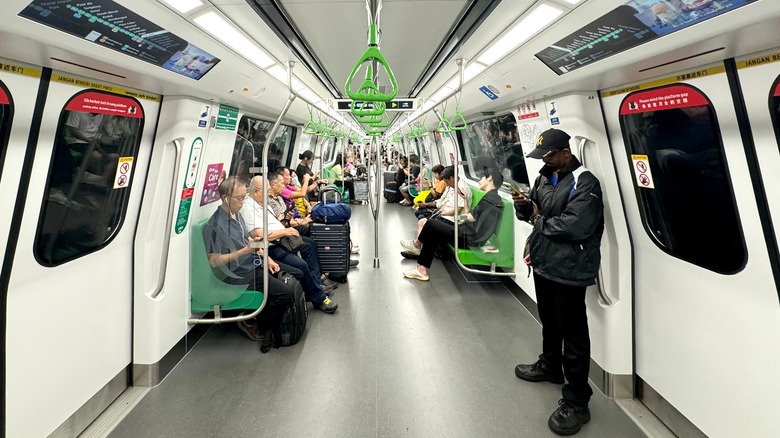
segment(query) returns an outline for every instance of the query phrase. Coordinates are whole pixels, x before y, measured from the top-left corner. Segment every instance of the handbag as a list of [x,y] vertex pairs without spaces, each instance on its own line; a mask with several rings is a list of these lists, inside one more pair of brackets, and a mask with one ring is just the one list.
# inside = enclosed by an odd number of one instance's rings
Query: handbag
[[295,253],[299,251],[303,245],[303,240],[300,235],[292,235],[290,236],[284,236],[278,240],[278,243],[282,248],[291,253]]

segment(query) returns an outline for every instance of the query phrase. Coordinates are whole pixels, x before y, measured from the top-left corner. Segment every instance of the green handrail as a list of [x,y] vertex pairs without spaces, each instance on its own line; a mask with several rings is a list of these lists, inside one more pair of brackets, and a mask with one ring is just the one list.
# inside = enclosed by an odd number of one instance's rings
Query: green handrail
[[436,130],[440,133],[448,133],[452,131],[452,129],[449,121],[446,116],[446,112],[443,111],[441,120],[438,125]]
[[[369,41],[368,48],[358,60],[351,72],[346,82],[345,87],[346,94],[354,101],[378,101],[387,102],[393,99],[397,95],[398,87],[395,77],[386,59],[378,47],[377,29],[376,24],[369,24]],[[381,93],[378,86],[374,83],[372,75],[373,71],[370,64],[367,68],[366,78],[359,88],[357,92],[350,91],[350,86],[361,65],[367,62],[372,62],[374,61],[384,67],[388,74],[392,87],[391,92],[385,94]]]
[[[468,125],[465,119],[460,112],[459,105],[456,108],[456,112],[448,122],[451,130],[456,131],[460,131],[466,129]],[[461,122],[462,120],[462,125],[458,123],[456,126],[456,122],[459,118]]]
[[386,112],[382,117],[383,119],[378,122],[369,122],[368,125],[375,128],[386,128],[390,126],[392,122],[392,121]]
[[[351,107],[351,113],[357,116],[374,115],[378,115],[380,116],[384,114],[386,109],[386,103],[379,101],[353,101]],[[366,108],[366,103],[371,103],[373,106],[373,108]]]
[[303,132],[310,135],[315,135],[317,132],[318,124],[310,117],[309,122],[308,120],[304,126],[303,131]]
[[355,116],[356,120],[360,123],[377,123],[382,121],[384,117],[380,114],[381,115],[364,115],[366,116],[357,115]]

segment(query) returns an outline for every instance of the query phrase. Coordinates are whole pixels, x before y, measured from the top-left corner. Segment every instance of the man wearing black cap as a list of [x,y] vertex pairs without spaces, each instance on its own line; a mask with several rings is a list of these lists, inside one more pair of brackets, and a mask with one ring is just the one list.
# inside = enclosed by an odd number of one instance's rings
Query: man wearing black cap
[[526,157],[544,160],[544,165],[529,195],[514,192],[513,197],[517,219],[530,221],[534,228],[526,246],[524,261],[533,268],[538,310],[542,325],[543,351],[537,362],[528,365],[522,364],[516,366],[515,373],[518,378],[533,382],[564,383],[564,375],[568,383],[562,387],[563,398],[547,422],[551,430],[562,435],[573,435],[591,418],[588,403],[593,392],[588,383],[590,347],[585,301],[586,287],[595,283],[600,261],[600,242],[604,227],[602,193],[599,182],[591,172],[584,168],[570,150],[568,133],[550,128],[538,137],[535,149]]

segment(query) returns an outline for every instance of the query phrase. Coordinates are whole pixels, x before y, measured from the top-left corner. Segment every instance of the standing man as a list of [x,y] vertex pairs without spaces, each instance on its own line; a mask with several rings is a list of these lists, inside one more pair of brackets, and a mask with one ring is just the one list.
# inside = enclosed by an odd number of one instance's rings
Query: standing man
[[593,392],[588,383],[590,347],[585,301],[586,287],[595,283],[600,261],[600,243],[604,227],[602,193],[598,179],[580,163],[570,150],[568,133],[550,128],[537,138],[536,147],[527,157],[543,160],[545,164],[529,195],[516,192],[512,195],[518,219],[528,221],[534,226],[524,256],[524,261],[533,268],[539,316],[542,324],[543,350],[538,361],[529,365],[521,364],[516,366],[515,373],[518,378],[532,382],[564,383],[564,376],[568,382],[562,388],[563,397],[549,419],[548,427],[559,435],[573,435],[591,418],[588,403]]

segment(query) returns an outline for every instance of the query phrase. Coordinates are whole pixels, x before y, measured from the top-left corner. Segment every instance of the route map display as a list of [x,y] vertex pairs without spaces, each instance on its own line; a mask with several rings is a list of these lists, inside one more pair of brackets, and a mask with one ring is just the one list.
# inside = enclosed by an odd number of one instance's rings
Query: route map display
[[161,67],[167,70],[198,80],[221,60],[111,0],[78,1],[73,0],[34,0],[18,15],[59,30]]
[[606,14],[535,55],[559,76],[599,60],[625,51],[667,34],[674,32],[758,0],[632,0]]

